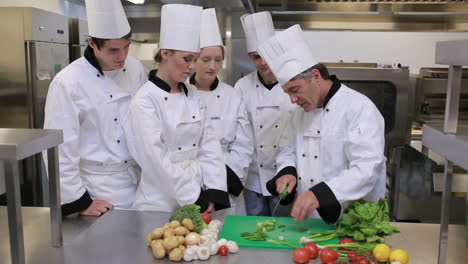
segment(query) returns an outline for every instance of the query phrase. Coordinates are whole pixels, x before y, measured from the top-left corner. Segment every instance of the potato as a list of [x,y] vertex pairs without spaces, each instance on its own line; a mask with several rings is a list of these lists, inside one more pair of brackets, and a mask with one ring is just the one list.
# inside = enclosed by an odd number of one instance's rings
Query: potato
[[189,231],[186,227],[182,226],[178,226],[180,227],[175,228],[175,234],[178,236],[184,236],[189,233]]
[[183,245],[185,242],[185,237],[183,236],[176,236],[178,239],[180,245]]
[[165,230],[169,229],[170,228],[170,224],[169,223],[165,223],[163,227],[161,227]]
[[186,247],[185,246],[181,244],[181,246],[180,244],[178,248],[182,250],[182,254],[185,255],[186,249]]
[[152,238],[153,240],[162,238],[164,234],[164,230],[161,228],[157,228],[155,229],[151,232]]
[[185,218],[184,220],[183,218],[182,225],[185,227],[190,231],[193,231],[195,227],[194,228],[194,224],[192,220],[188,218]]
[[157,259],[161,259],[165,257],[166,255],[166,249],[165,251],[164,247],[153,247],[152,250],[153,256]]
[[175,233],[174,229],[170,228],[166,230],[165,229],[163,236],[165,238],[173,236],[175,236]]
[[173,236],[164,238],[163,245],[167,252],[168,252],[175,248],[179,246],[179,241],[177,237]]
[[169,226],[174,229],[180,226],[181,225],[179,221],[175,220],[171,222],[170,222]]
[[151,246],[152,240],[153,242],[152,235],[150,232],[146,237],[146,242],[148,246]]
[[181,261],[183,257],[183,253],[181,249],[180,248],[176,248],[172,250],[169,254],[169,259],[172,261],[177,261],[175,262]]
[[160,246],[158,247],[163,247],[163,239],[159,239],[157,240],[153,240],[151,244],[151,247],[156,247]]

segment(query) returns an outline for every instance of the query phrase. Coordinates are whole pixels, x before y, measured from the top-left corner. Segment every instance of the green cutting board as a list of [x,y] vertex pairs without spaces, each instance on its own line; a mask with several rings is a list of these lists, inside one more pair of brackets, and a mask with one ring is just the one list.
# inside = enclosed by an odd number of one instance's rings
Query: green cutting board
[[[275,240],[279,240],[278,237],[283,235],[284,239],[283,241],[299,246],[299,239],[304,236],[308,236],[308,231],[318,231],[335,230],[334,226],[326,224],[322,219],[308,219],[302,222],[296,222],[293,218],[287,217],[272,217],[250,216],[227,215],[225,219],[219,238],[236,241],[240,247],[278,248],[291,248],[287,246],[275,244],[263,241],[251,241],[243,238],[239,235],[244,232],[255,232],[256,230],[257,223],[275,219],[277,220],[275,229],[267,233],[269,238]],[[339,240],[337,238],[317,244],[338,244]],[[278,228],[279,225],[286,225],[282,228]]]

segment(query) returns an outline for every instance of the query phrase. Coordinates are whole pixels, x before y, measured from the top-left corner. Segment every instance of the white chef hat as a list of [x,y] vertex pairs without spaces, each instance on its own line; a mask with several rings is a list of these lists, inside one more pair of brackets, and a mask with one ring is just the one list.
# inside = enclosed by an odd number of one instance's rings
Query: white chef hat
[[313,56],[311,50],[306,41],[300,26],[299,25],[295,25],[277,34],[268,40],[262,43],[258,48],[258,53],[266,62],[280,84],[282,86],[294,77],[318,63]]
[[160,42],[160,49],[165,49],[178,50],[192,52],[200,52],[200,34],[202,14],[202,7],[190,5],[178,4],[167,4],[162,6],[161,17]]
[[119,39],[130,33],[131,29],[124,11],[122,4],[120,0],[85,0],[88,23],[89,35],[93,37],[105,39]]
[[223,46],[222,40],[217,19],[216,13],[214,7],[209,9],[205,9],[203,10],[201,26],[200,37],[200,48],[212,46]]
[[246,14],[240,17],[246,37],[247,51],[252,52],[257,51],[257,47],[264,41],[271,37],[275,34],[274,27],[271,15],[269,11],[265,11],[252,14]]

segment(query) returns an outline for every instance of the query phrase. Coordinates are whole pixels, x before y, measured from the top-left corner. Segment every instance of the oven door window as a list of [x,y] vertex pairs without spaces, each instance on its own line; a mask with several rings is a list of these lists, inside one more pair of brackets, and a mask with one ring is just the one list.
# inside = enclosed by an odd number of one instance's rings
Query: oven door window
[[393,130],[395,124],[396,104],[396,86],[390,82],[386,81],[377,81],[373,80],[371,81],[345,80],[341,80],[342,83],[355,90],[367,96],[376,106],[382,115],[384,119],[385,123],[385,135]]

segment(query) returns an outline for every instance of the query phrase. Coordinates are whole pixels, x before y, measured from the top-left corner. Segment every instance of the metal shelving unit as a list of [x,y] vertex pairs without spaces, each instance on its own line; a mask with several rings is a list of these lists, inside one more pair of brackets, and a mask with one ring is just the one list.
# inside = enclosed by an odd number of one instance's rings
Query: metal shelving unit
[[63,134],[61,130],[27,129],[16,129],[0,128],[0,160],[5,160],[5,181],[7,198],[8,216],[9,235],[10,239],[11,263],[16,264],[24,264],[25,262],[22,211],[21,207],[20,184],[20,161],[47,149],[49,180],[50,202],[50,215],[52,242],[53,247],[59,247],[63,246],[62,233],[61,202],[60,201],[60,184],[58,170],[58,155],[57,146],[63,142]]
[[[460,93],[462,74],[462,66],[468,65],[468,40],[451,41],[437,42],[436,46],[435,63],[438,64],[449,65],[449,72],[447,88],[447,94],[444,123],[443,127],[439,127],[428,125],[423,125],[423,145],[445,158],[444,183],[442,201],[438,264],[445,264],[447,259],[448,234],[449,216],[449,209],[452,187],[453,167],[455,164],[468,170],[468,127],[463,127],[458,125]],[[468,216],[465,228],[465,247],[468,251]]]

